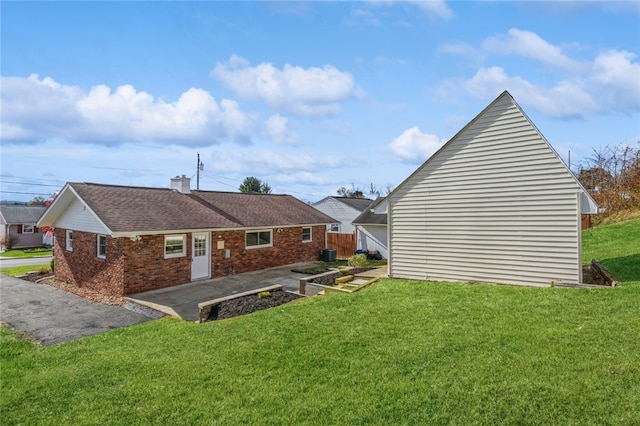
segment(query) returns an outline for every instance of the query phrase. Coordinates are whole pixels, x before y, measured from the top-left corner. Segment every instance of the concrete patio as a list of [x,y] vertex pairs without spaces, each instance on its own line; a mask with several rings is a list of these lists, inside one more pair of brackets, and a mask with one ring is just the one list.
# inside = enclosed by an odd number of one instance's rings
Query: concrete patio
[[[188,321],[199,321],[199,315],[198,303],[278,284],[283,286],[285,290],[299,294],[299,280],[309,275],[291,271],[305,269],[318,265],[314,263],[301,263],[240,274],[213,279],[193,282],[177,286],[137,294],[124,298],[127,300]],[[323,290],[322,287],[308,284],[305,296],[312,296]]]

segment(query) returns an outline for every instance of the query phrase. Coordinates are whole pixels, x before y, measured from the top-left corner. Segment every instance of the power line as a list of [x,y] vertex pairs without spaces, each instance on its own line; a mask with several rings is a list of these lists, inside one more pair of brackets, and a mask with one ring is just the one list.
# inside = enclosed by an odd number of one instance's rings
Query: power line
[[[241,181],[223,176],[211,175],[203,172],[202,174],[212,179],[217,182],[229,187],[233,188],[237,190],[239,188],[218,180],[221,179],[225,179],[238,184],[238,185],[242,183]],[[286,191],[281,193],[290,194],[296,194],[315,197],[323,195],[321,194],[313,194],[304,192],[294,191]],[[278,191],[278,189],[272,187],[272,190]]]
[[62,182],[64,185],[64,181],[59,179],[49,179],[37,178],[20,176],[16,176],[9,174],[0,174],[0,177],[9,178],[25,179],[32,180],[40,181],[57,182]]
[[40,193],[26,192],[14,191],[10,191],[0,190],[0,193],[17,194],[29,195],[33,195],[48,196],[52,194],[50,193]]
[[22,185],[33,186],[37,186],[54,187],[58,188],[61,186],[59,185],[42,184],[36,183],[19,182],[11,181],[1,181],[0,179],[0,183],[18,184]]

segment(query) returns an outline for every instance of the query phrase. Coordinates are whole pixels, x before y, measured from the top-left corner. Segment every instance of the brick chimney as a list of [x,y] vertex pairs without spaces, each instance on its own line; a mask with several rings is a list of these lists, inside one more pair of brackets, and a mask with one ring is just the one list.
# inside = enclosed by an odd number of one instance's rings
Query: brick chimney
[[181,193],[190,194],[190,179],[183,174],[182,176],[176,176],[175,178],[171,178],[171,189],[175,190]]

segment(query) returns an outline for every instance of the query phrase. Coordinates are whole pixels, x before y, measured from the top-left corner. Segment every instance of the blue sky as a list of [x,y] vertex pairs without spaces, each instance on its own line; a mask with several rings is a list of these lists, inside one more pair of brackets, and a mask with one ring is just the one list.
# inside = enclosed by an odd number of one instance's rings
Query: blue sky
[[0,2],[1,25],[0,102],[1,200],[24,200],[54,192],[69,180],[139,186],[168,187],[170,178],[182,174],[195,178],[197,152],[205,166],[200,178],[200,189],[235,191],[246,176],[254,176],[269,184],[276,193],[287,193],[312,202],[334,194],[339,187],[368,189],[371,183],[381,189],[396,186],[506,89],[565,161],[571,151],[572,169],[595,149],[621,143],[636,144],[640,137],[640,2],[436,1],[294,2]]

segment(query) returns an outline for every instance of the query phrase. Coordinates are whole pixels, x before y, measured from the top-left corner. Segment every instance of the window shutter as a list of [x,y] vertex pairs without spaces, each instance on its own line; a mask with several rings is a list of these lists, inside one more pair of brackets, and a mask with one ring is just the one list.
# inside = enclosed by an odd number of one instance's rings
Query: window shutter
[[22,224],[18,224],[17,227],[18,227],[17,232],[18,234],[22,234],[23,229],[23,225]]
[[37,227],[35,225],[34,227],[33,230],[34,228],[34,233],[38,233],[39,231]]

